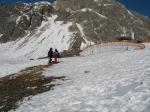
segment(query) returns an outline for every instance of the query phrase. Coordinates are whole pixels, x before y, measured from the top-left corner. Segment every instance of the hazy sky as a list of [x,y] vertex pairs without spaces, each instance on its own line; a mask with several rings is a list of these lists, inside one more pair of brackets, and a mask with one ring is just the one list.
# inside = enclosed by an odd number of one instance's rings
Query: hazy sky
[[[146,16],[149,16],[150,19],[150,0],[117,0],[122,3],[128,8],[136,11]],[[1,3],[12,3],[20,1],[25,2],[36,2],[41,0],[0,0]],[[55,0],[47,0],[45,1],[50,1],[51,2]]]

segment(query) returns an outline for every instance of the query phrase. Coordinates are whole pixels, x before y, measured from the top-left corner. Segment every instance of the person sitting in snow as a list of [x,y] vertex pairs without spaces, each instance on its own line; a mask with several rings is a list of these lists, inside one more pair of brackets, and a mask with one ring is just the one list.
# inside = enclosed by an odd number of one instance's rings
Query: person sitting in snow
[[54,54],[53,49],[54,48],[50,48],[49,53],[48,51],[49,63],[52,63],[52,59]]
[[58,62],[59,53],[57,49],[55,49],[54,56],[54,63],[57,64]]

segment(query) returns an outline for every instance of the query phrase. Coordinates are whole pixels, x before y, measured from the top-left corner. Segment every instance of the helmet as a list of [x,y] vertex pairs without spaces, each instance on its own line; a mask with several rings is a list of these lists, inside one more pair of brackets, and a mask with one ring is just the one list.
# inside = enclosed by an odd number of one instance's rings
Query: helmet
[[50,48],[50,50],[53,50],[53,48]]

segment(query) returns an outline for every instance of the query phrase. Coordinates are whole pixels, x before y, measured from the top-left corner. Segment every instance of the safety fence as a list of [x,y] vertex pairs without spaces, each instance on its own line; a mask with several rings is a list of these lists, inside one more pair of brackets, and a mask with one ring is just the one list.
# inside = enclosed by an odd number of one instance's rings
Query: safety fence
[[92,53],[105,52],[115,51],[126,50],[140,50],[145,48],[145,45],[141,43],[130,42],[126,41],[120,41],[122,42],[118,41],[120,42],[116,41],[117,42],[113,41],[109,42],[108,41],[106,42],[98,42],[97,44],[93,45],[89,45],[83,49],[82,50],[81,54],[92,54],[90,53],[94,54]]

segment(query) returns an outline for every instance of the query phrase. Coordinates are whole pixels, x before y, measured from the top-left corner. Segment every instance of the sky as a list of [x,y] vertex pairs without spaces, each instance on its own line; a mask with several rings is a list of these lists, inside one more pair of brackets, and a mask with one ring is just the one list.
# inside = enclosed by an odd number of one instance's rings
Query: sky
[[[126,6],[128,8],[135,11],[140,13],[144,15],[149,17],[150,19],[150,0],[117,0]],[[25,2],[36,2],[41,0],[0,0],[1,3],[12,3],[20,1]],[[48,1],[52,2],[55,0],[45,0]]]
[[150,19],[150,0],[117,0],[120,2],[125,5],[128,9],[135,10],[133,11],[139,12],[139,13],[149,17]]

